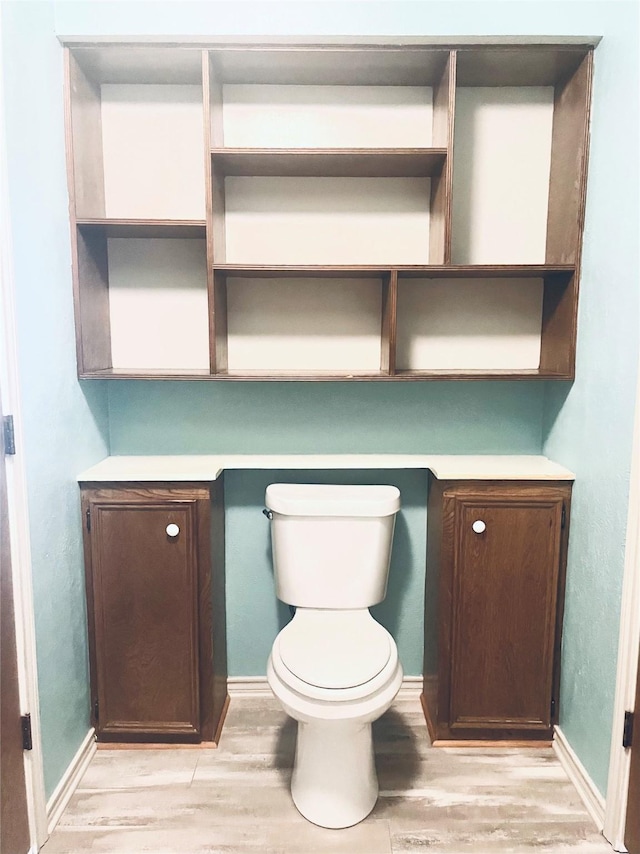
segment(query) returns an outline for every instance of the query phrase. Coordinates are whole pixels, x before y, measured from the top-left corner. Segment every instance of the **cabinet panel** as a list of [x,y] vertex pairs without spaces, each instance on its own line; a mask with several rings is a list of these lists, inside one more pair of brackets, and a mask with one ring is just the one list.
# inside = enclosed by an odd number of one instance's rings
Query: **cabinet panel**
[[222,481],[208,486],[84,486],[85,553],[92,693],[92,718],[100,741],[214,741],[218,738],[228,703],[225,635],[223,494]]
[[[484,499],[461,498],[455,501],[456,547],[453,582],[450,720],[450,728],[510,726],[521,728],[549,727],[555,613],[562,501],[533,501],[499,497]],[[478,534],[471,526],[480,520],[487,528]]]
[[[197,579],[194,504],[154,504],[143,505],[96,505],[92,510],[92,542],[99,708],[99,726],[102,731],[137,730],[199,734],[200,725],[198,702]],[[171,537],[165,532],[170,523],[180,527],[177,536]]]
[[432,740],[536,739],[549,738],[557,715],[555,705],[559,675],[563,595],[571,485],[566,483],[500,482],[442,482],[433,478],[430,486],[425,607],[425,650],[423,703]]

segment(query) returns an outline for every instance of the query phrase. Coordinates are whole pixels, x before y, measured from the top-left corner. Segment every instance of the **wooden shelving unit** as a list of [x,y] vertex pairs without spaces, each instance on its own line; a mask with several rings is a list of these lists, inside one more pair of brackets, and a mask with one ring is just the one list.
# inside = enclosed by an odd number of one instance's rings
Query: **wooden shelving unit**
[[280,380],[572,379],[574,371],[579,273],[585,198],[593,48],[587,45],[430,46],[318,45],[141,46],[117,44],[67,48],[67,129],[79,377]]

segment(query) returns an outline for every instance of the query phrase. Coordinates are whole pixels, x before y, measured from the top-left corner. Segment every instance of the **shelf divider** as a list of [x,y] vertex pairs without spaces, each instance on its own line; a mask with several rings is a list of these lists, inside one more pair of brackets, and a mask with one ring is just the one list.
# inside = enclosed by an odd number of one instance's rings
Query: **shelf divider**
[[383,277],[382,290],[381,335],[381,372],[393,376],[396,371],[396,348],[397,326],[397,270],[392,270]]
[[442,170],[432,178],[431,189],[429,251],[429,259],[435,263],[449,264],[451,260],[451,235],[453,168],[453,154],[456,72],[456,51],[450,51],[441,79],[434,88],[433,107],[433,145],[443,146],[447,153]]

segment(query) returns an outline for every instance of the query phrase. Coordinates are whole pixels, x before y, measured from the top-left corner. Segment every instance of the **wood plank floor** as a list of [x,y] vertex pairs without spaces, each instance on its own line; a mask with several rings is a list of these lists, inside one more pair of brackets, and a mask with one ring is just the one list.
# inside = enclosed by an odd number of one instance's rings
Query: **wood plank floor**
[[611,854],[612,849],[597,831],[551,749],[431,749],[418,700],[401,698],[373,728],[381,796],[372,814],[358,826],[344,830],[328,830],[314,826],[300,816],[290,800],[289,785],[295,739],[295,725],[270,698],[233,697],[219,749],[99,750],[42,854],[139,854],[253,854],[390,854],[427,851],[431,854],[508,854],[542,851],[552,854]]

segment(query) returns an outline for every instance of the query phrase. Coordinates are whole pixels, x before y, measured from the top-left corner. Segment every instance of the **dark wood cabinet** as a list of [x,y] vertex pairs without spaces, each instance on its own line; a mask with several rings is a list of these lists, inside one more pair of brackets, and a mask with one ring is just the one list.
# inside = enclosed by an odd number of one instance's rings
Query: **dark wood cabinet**
[[431,478],[429,498],[427,572],[425,606],[425,653],[423,702],[432,740],[549,739],[555,722],[566,551],[571,484],[559,482],[446,482]]
[[67,149],[78,373],[81,378],[238,380],[375,381],[573,379],[587,170],[594,40],[531,44],[449,43],[352,43],[348,40],[321,43],[269,42],[189,44],[71,43],[65,52]]
[[213,484],[155,485],[82,485],[90,649],[93,722],[100,741],[217,741],[227,702],[224,591],[224,543],[222,481]]

